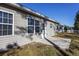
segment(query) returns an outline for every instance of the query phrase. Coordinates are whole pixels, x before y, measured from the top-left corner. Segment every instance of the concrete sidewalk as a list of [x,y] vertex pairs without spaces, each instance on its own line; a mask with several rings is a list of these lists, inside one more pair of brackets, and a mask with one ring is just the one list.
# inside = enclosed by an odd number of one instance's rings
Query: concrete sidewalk
[[[68,39],[68,38],[60,38],[60,37],[50,37],[51,38],[47,37],[46,39],[45,38],[40,38],[36,36],[33,37],[34,38],[32,42],[40,42],[48,45],[52,45],[53,46],[52,42],[53,43],[62,49],[68,49],[70,45],[71,39]],[[52,43],[48,42],[51,41]],[[50,40],[48,41],[48,40]],[[47,40],[46,40],[47,39]]]
[[66,38],[54,37],[49,37],[51,38],[47,38],[47,39],[62,49],[68,49],[70,45],[71,39]]

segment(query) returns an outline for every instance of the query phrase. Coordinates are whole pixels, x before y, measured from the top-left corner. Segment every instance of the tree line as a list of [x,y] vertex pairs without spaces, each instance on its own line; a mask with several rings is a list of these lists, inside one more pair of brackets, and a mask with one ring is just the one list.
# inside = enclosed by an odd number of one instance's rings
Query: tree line
[[74,28],[74,31],[78,33],[79,33],[79,12],[78,10],[75,16]]

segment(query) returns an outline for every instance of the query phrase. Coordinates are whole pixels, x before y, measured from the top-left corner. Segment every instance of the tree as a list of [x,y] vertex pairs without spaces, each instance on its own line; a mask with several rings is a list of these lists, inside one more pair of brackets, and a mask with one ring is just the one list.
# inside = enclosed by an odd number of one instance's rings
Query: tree
[[79,30],[79,10],[76,14],[75,18],[74,29],[75,30]]
[[64,31],[67,32],[67,26],[64,26]]

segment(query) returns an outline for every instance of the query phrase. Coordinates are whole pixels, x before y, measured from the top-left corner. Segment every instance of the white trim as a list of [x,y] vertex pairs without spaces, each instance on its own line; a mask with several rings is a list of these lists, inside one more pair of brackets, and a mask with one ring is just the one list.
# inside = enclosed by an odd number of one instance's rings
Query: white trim
[[[34,28],[33,33],[29,33],[27,34],[32,34],[36,35],[35,28],[35,27],[40,27],[40,21],[35,19],[36,18],[32,18],[34,21],[34,25],[27,25],[30,26],[34,26]],[[37,25],[38,26],[35,25],[35,21],[39,21],[39,26]],[[30,17],[27,17],[27,21],[29,18]],[[39,28],[39,30],[40,30],[40,29]]]
[[13,14],[13,24],[12,28],[13,26],[12,30],[12,34],[14,37],[14,12]]
[[[4,10],[0,9],[0,11],[12,14],[13,16],[13,24],[9,24],[10,25],[12,25],[12,35],[4,35],[0,36],[0,37],[9,36],[14,36],[14,14],[15,13]],[[9,23],[0,23],[1,24],[7,24]]]
[[0,9],[0,11],[6,12],[9,13],[13,14],[15,13],[4,10]]

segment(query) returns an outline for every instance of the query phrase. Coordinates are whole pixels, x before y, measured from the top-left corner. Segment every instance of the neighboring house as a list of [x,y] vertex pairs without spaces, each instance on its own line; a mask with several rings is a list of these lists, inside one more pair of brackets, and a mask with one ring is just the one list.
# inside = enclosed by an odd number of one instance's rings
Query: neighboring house
[[74,28],[73,27],[69,27],[68,25],[67,29],[67,33],[74,33]]
[[58,31],[59,33],[64,32],[64,26],[60,24],[58,27]]
[[59,33],[64,32],[70,33],[74,33],[74,29],[75,28],[64,25],[59,25],[58,27],[58,31]]
[[5,3],[0,3],[0,49],[3,50],[1,49],[6,49],[7,45],[16,43],[20,46],[25,45],[28,40],[29,42],[29,38],[32,39],[36,39],[32,36],[35,36],[39,38],[49,37],[55,35],[56,33],[57,26],[56,26],[58,23],[50,19],[43,15],[33,11],[30,9],[24,7],[17,4],[7,3],[9,4]]

